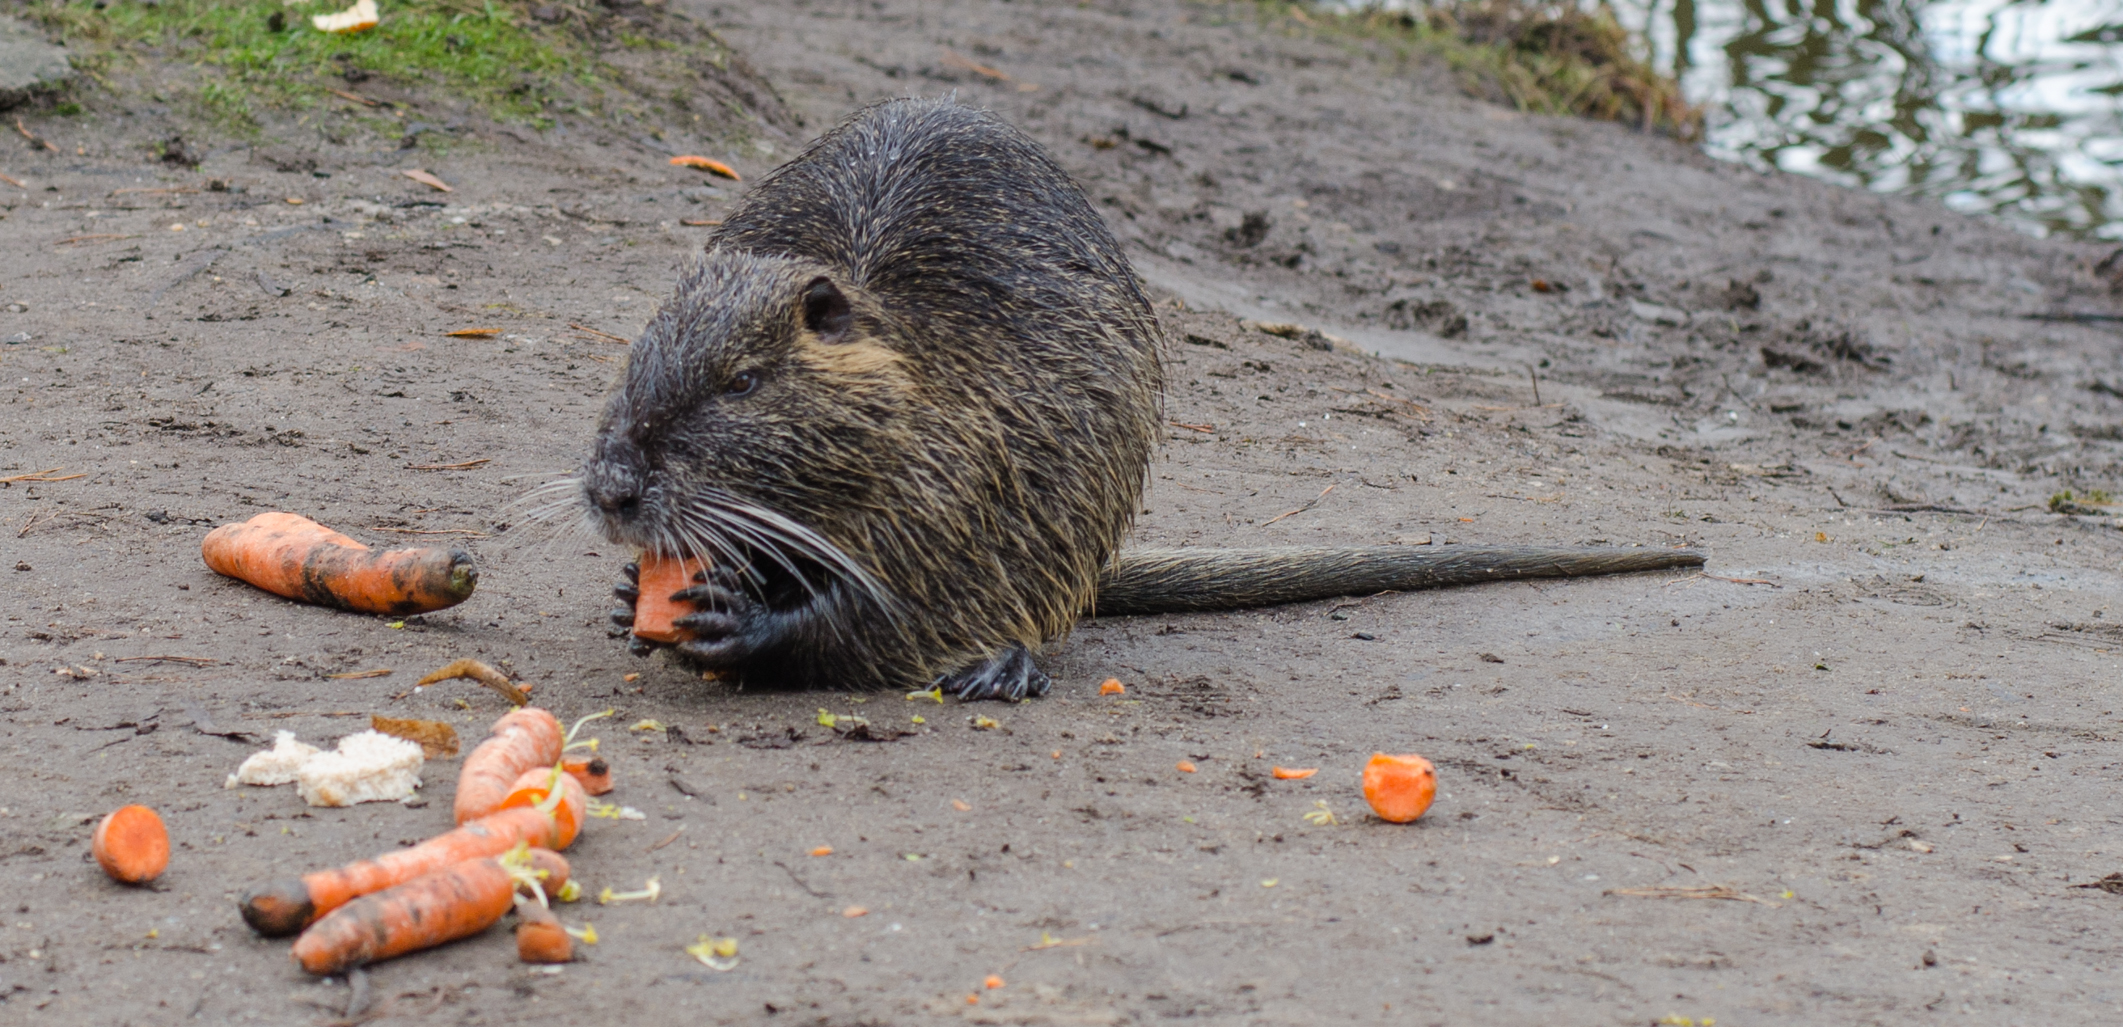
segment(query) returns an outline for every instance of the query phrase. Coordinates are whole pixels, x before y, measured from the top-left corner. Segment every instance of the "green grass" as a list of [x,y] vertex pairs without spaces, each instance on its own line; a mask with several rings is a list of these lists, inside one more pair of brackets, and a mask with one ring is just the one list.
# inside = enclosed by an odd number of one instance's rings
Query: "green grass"
[[[125,0],[108,0],[101,9],[91,0],[48,0],[30,5],[27,12],[63,36],[74,50],[198,64],[206,73],[192,97],[211,119],[233,126],[255,125],[254,103],[300,107],[328,88],[357,91],[344,76],[350,67],[400,83],[426,83],[469,100],[499,119],[538,122],[548,109],[570,104],[559,87],[569,81],[595,88],[604,69],[591,46],[562,29],[536,25],[513,4],[474,0],[383,0],[379,26],[356,34],[326,34],[311,28],[309,15],[333,12],[347,5],[339,0],[285,5],[279,0],[164,0],[152,5]],[[272,28],[277,13],[283,27]]]
[[1643,57],[1641,41],[1631,36],[1604,4],[1588,8],[1575,3],[1528,0],[1436,0],[1407,11],[1324,9],[1313,5],[1254,0],[1261,18],[1288,30],[1388,44],[1404,58],[1423,56],[1439,59],[1455,71],[1468,92],[1534,113],[1581,116],[1621,122],[1686,140],[1700,136],[1702,112],[1686,103],[1675,81],[1657,72]]

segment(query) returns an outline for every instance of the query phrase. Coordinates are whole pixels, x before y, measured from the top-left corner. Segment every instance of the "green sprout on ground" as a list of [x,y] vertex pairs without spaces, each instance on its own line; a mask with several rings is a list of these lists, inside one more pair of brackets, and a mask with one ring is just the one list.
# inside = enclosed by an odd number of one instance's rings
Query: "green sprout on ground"
[[2052,513],[2094,516],[2103,516],[2113,512],[2110,508],[2117,503],[2110,492],[2103,490],[2091,490],[2076,496],[2073,491],[2067,489],[2052,495],[2048,501],[2048,508]]
[[1605,3],[1589,9],[1574,3],[1543,3],[1532,0],[1436,0],[1396,11],[1373,6],[1353,10],[1258,0],[1254,4],[1262,20],[1295,31],[1388,44],[1404,59],[1424,55],[1445,61],[1470,93],[1534,113],[1579,116],[1620,122],[1689,141],[1700,136],[1703,112],[1686,102],[1676,81],[1656,71],[1642,55],[1641,41],[1622,27]]

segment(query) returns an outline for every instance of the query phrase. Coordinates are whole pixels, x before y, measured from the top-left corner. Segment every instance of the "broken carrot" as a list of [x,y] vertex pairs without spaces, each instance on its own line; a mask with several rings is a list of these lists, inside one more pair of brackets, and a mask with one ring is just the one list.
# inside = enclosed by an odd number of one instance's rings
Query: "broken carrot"
[[240,915],[255,931],[270,938],[294,934],[321,917],[363,895],[375,893],[460,862],[503,854],[523,844],[554,850],[564,849],[573,840],[575,828],[562,832],[557,817],[536,807],[502,810],[415,845],[341,867],[259,885],[246,890],[239,900]]
[[[565,889],[571,878],[571,869],[567,860],[558,853],[544,847],[530,847],[526,850],[529,873],[526,880],[519,882],[518,894],[528,899],[537,900],[541,895],[550,901]],[[532,890],[531,881],[536,883],[538,889]]]
[[500,809],[519,777],[532,768],[549,768],[560,761],[564,744],[562,728],[549,710],[525,706],[501,717],[492,727],[491,734],[466,757],[459,775],[454,808],[456,822],[461,824]]
[[610,764],[601,757],[566,756],[563,760],[563,770],[577,780],[589,796],[596,796],[606,794],[613,790]]
[[671,158],[669,163],[674,166],[682,166],[696,168],[735,181],[741,181],[739,174],[726,164],[703,156],[693,155],[682,155]]
[[1125,694],[1126,686],[1116,678],[1108,678],[1100,684],[1099,695],[1112,695]]
[[1308,778],[1318,773],[1318,768],[1285,768],[1280,766],[1271,768],[1271,773],[1274,778],[1280,780],[1298,780]]
[[573,940],[550,909],[535,902],[522,902],[517,905],[518,922],[515,929],[519,961],[537,964],[553,964],[573,962],[572,946]]
[[535,768],[522,774],[502,802],[501,808],[505,810],[523,807],[538,809],[553,817],[555,824],[555,839],[567,839],[553,848],[564,848],[576,836],[588,813],[589,800],[580,782],[572,776],[553,768]]
[[1186,773],[1193,773],[1197,772],[1197,768],[1191,761],[1181,761],[1176,764],[1176,768],[1179,772]]
[[106,816],[94,832],[92,846],[93,856],[109,877],[122,883],[139,885],[152,881],[166,869],[169,855],[169,841],[166,829],[158,815],[148,807],[136,804],[123,807]]
[[379,892],[356,899],[313,924],[295,943],[292,954],[307,972],[319,976],[336,974],[377,961],[477,934],[501,919],[514,905],[516,888],[524,869],[505,856],[462,861]]
[[463,549],[431,547],[378,551],[295,513],[268,512],[241,523],[218,526],[202,541],[202,555],[210,569],[287,598],[361,613],[402,615],[429,612],[453,606],[472,596],[479,574],[469,555]]
[[1418,755],[1390,755],[1380,752],[1371,757],[1363,771],[1362,786],[1364,797],[1379,817],[1393,823],[1410,823],[1422,816],[1434,800],[1436,785],[1435,768],[1429,760]]
[[633,631],[634,637],[665,644],[674,644],[690,636],[674,624],[676,618],[691,612],[690,604],[672,601],[673,594],[705,580],[705,562],[697,559],[686,560],[645,552],[639,556],[638,596]]

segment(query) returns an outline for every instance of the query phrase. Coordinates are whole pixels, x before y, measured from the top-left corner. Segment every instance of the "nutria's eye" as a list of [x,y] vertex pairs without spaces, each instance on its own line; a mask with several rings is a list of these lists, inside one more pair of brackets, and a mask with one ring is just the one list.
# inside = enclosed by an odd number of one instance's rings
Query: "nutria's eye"
[[749,371],[735,376],[726,385],[724,395],[730,398],[742,397],[755,391],[759,383],[759,376]]

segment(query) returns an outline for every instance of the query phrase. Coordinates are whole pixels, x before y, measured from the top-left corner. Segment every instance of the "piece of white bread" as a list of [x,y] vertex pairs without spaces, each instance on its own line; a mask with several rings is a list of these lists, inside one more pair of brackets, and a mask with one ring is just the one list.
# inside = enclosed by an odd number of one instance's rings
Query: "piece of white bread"
[[227,779],[224,787],[233,788],[240,784],[270,786],[295,782],[299,768],[306,762],[320,752],[316,747],[297,741],[293,731],[277,731],[274,748],[253,754],[240,765],[238,770]]
[[371,730],[343,737],[333,752],[316,754],[300,766],[295,780],[304,801],[313,806],[342,806],[371,801],[398,801],[411,796],[420,783],[419,774],[425,761],[420,745]]

